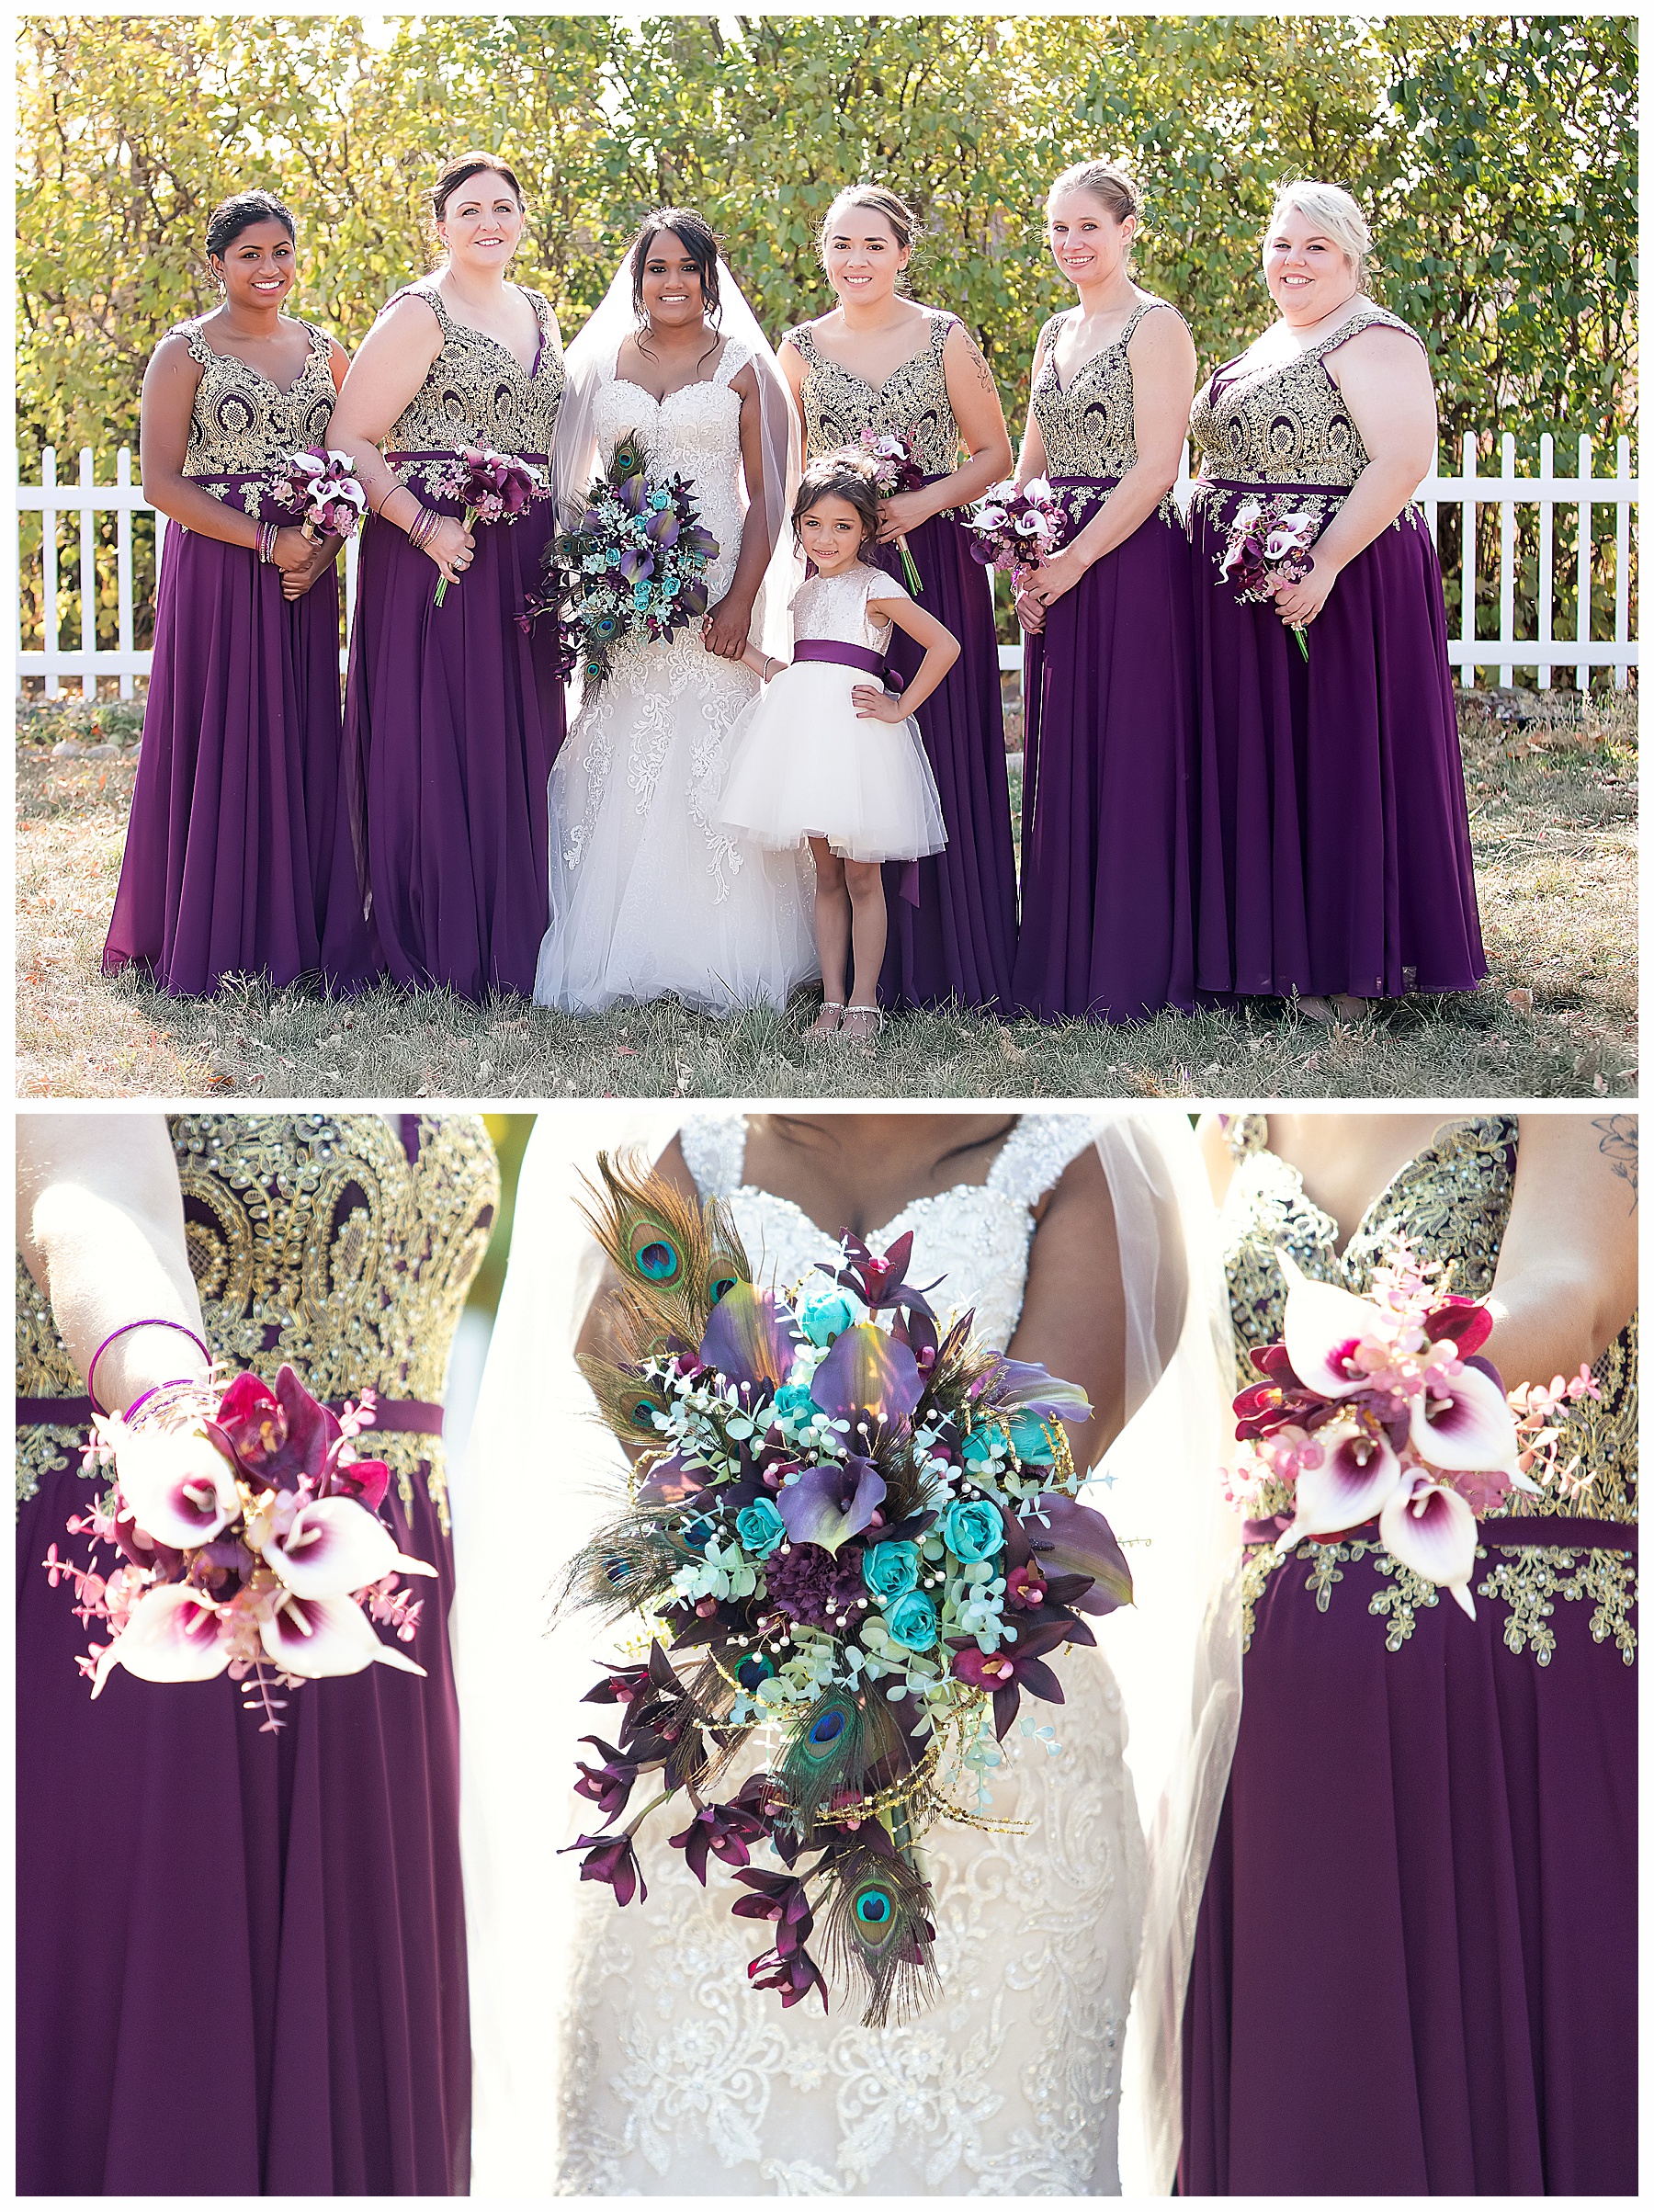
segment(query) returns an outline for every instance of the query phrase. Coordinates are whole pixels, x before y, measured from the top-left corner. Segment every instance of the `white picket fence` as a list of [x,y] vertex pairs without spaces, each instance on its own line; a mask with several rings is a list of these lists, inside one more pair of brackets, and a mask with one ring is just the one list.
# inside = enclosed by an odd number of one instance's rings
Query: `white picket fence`
[[[1488,602],[1479,573],[1475,593],[1465,594],[1459,634],[1448,641],[1448,656],[1462,682],[1473,682],[1476,669],[1496,670],[1500,685],[1512,685],[1517,669],[1533,670],[1541,689],[1567,672],[1584,689],[1593,668],[1612,667],[1615,687],[1624,689],[1639,656],[1630,616],[1631,541],[1640,484],[1632,475],[1629,438],[1619,438],[1613,475],[1596,475],[1592,440],[1580,437],[1574,474],[1557,476],[1552,437],[1543,437],[1537,477],[1517,476],[1513,434],[1502,435],[1499,474],[1478,474],[1475,437],[1466,436],[1460,474],[1443,477],[1433,465],[1418,495],[1440,548],[1456,523],[1465,570],[1477,571],[1476,510],[1490,505],[1500,508],[1497,638],[1477,634],[1478,611]],[[15,683],[43,678],[46,698],[62,697],[66,678],[90,697],[100,678],[115,678],[121,698],[132,697],[136,679],[148,675],[151,652],[134,647],[133,517],[154,513],[132,480],[132,456],[126,448],[116,454],[113,482],[101,482],[94,451],[82,448],[76,482],[59,482],[54,450],[44,450],[40,482],[22,483],[15,448],[10,477],[22,598],[38,580],[44,643],[24,646],[19,608]],[[1539,509],[1537,637],[1524,640],[1514,635],[1516,515],[1524,505]],[[1600,506],[1615,510],[1613,639],[1592,637],[1592,513]],[[1552,554],[1557,509],[1577,510],[1575,635],[1557,637],[1553,619],[1558,564]],[[97,638],[97,516],[112,512],[116,520],[117,643],[100,644]],[[64,590],[57,517],[79,516],[78,561],[68,563],[81,604],[79,645],[63,646],[59,606]],[[20,520],[35,513],[47,519],[40,544],[28,554],[34,578],[25,573]],[[357,545],[346,548],[346,605],[354,607]],[[1186,448],[1176,495],[1186,505],[1190,481]],[[1002,667],[1020,668],[1020,650],[1003,648]],[[154,514],[157,564],[166,518]]]

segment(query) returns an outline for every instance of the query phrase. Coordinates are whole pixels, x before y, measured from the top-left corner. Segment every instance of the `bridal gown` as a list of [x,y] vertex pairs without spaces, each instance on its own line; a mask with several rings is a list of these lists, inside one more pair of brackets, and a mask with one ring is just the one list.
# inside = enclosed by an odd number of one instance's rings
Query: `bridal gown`
[[[608,1889],[582,1885],[561,2022],[559,2194],[1083,2195],[1116,2193],[1120,2064],[1143,1906],[1143,1847],[1132,1787],[1122,1764],[1126,1733],[1121,1692],[1097,1650],[1074,1647],[1061,1660],[1066,1704],[1032,1708],[1037,1724],[1056,1723],[1057,1753],[1013,1727],[991,1799],[992,1830],[940,1824],[924,1843],[935,1895],[939,2002],[908,2025],[871,2031],[836,1993],[830,2017],[813,2001],[783,2013],[776,1996],[751,1989],[745,1968],[768,1940],[757,1925],[730,1913],[738,1889],[717,1865],[701,1889],[655,1818],[640,1837],[649,1900],[617,1910]],[[940,1316],[974,1306],[979,1333],[1003,1347],[1019,1320],[1037,1202],[1094,1136],[1086,1118],[1024,1116],[996,1156],[986,1181],[916,1200],[868,1240],[877,1250],[913,1230],[915,1282],[946,1278],[935,1299]],[[759,1279],[788,1287],[835,1253],[835,1242],[789,1201],[744,1182],[745,1119],[718,1116],[686,1123],[681,1147],[702,1194],[729,1199]]]
[[[795,985],[818,973],[813,943],[813,872],[806,854],[766,853],[719,821],[733,726],[760,691],[756,675],[706,650],[697,622],[663,640],[617,651],[609,680],[587,694],[549,777],[549,924],[539,952],[534,998],[566,1012],[586,1012],[671,995],[699,1010],[724,1015],[756,1003],[783,1007]],[[733,578],[742,531],[739,434],[742,398],[731,381],[752,356],[731,338],[708,379],[656,399],[643,388],[609,374],[593,403],[605,463],[624,436],[641,439],[651,476],[691,479],[700,518],[720,548],[708,572],[708,605],[716,607]]]

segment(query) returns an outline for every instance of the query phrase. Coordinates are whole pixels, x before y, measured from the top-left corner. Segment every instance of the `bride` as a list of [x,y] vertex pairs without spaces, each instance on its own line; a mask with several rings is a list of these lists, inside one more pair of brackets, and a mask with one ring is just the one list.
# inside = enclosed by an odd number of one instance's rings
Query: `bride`
[[[1190,1130],[1176,1114],[760,1115],[672,1119],[611,1106],[541,1117],[524,1167],[513,1254],[469,1455],[472,1516],[456,1521],[459,1570],[455,1624],[467,1770],[466,1872],[474,2030],[474,2191],[578,2195],[1089,2195],[1167,2186],[1178,2147],[1180,2013],[1188,1945],[1237,1719],[1239,1655],[1232,1632],[1203,1629],[1205,1601],[1218,1575],[1221,1314]],[[1136,1606],[1097,1625],[1103,1649],[1063,1655],[1064,1706],[1037,1709],[1055,1739],[1010,1732],[987,1829],[943,1823],[924,1842],[936,1902],[940,2000],[911,2025],[870,2031],[836,1995],[830,2016],[751,1990],[744,1969],[763,1945],[717,1877],[702,1890],[662,1835],[639,1838],[650,1894],[623,1911],[557,1853],[592,1811],[571,1789],[577,1741],[605,1719],[582,1699],[603,1639],[579,1619],[543,1637],[544,1589],[603,1511],[620,1460],[569,1353],[602,1327],[602,1260],[573,1204],[596,1148],[631,1138],[685,1191],[729,1199],[758,1278],[790,1287],[852,1228],[878,1249],[913,1231],[912,1281],[933,1283],[939,1316],[973,1306],[980,1335],[1082,1383],[1097,1411],[1071,1435],[1082,1464],[1103,1459],[1106,1510],[1133,1565]]]
[[617,652],[610,679],[586,697],[549,777],[549,925],[539,950],[534,998],[572,1013],[672,994],[706,1012],[726,1015],[758,1002],[783,1007],[793,986],[817,973],[811,926],[813,889],[805,855],[765,853],[718,821],[731,728],[759,686],[741,659],[754,620],[784,621],[793,553],[786,529],[797,462],[791,408],[772,352],[699,215],[669,208],[647,218],[601,306],[567,353],[569,382],[556,446],[559,514],[566,526],[623,437],[640,439],[651,475],[691,479],[701,521],[719,543],[707,577],[711,604],[703,624]]

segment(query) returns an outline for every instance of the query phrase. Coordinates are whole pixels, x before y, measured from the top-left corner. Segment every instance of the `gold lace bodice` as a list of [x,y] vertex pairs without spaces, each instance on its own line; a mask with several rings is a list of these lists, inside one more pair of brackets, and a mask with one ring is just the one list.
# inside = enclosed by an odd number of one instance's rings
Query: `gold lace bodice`
[[[1275,1254],[1283,1247],[1306,1275],[1365,1295],[1401,1235],[1418,1258],[1444,1265],[1443,1287],[1473,1298],[1490,1291],[1512,1197],[1518,1147],[1516,1117],[1498,1115],[1446,1128],[1403,1166],[1372,1202],[1341,1255],[1337,1223],[1309,1199],[1297,1169],[1268,1149],[1266,1118],[1238,1117],[1226,1131],[1236,1167],[1221,1216],[1220,1234],[1236,1339],[1238,1389],[1258,1380],[1248,1354],[1281,1337],[1286,1286]],[[1506,1604],[1504,1641],[1514,1651],[1532,1646],[1543,1664],[1554,1646],[1553,1599],[1593,1598],[1592,1636],[1613,1639],[1629,1662],[1635,1646],[1628,1617],[1636,1574],[1628,1554],[1517,1545],[1500,1531],[1529,1515],[1634,1523],[1637,1516],[1637,1322],[1636,1315],[1591,1364],[1602,1399],[1581,1401],[1564,1419],[1563,1465],[1579,1455],[1575,1478],[1591,1477],[1579,1492],[1548,1489],[1539,1498],[1515,1492],[1482,1521],[1487,1538],[1478,1557],[1495,1560],[1475,1594]],[[1322,1611],[1345,1563],[1372,1554],[1388,1582],[1382,1600],[1392,1650],[1410,1634],[1415,1610],[1436,1602],[1433,1589],[1362,1538],[1336,1544],[1298,1546],[1296,1558],[1312,1566],[1308,1585]],[[1257,1596],[1279,1564],[1266,1545],[1251,1553],[1243,1581],[1248,1634]]]
[[1369,304],[1320,340],[1286,360],[1247,366],[1243,356],[1220,366],[1195,402],[1189,426],[1201,476],[1261,486],[1280,483],[1348,492],[1366,467],[1370,457],[1324,364],[1324,357],[1365,328],[1379,326],[1399,330],[1416,339],[1419,334],[1389,312]]
[[[500,1193],[494,1148],[479,1118],[448,1115],[418,1118],[416,1157],[380,1115],[169,1117],[184,1202],[187,1242],[212,1356],[233,1369],[252,1369],[270,1380],[289,1362],[317,1398],[337,1401],[371,1387],[383,1400],[442,1400],[450,1345],[470,1286],[484,1253]],[[22,1398],[81,1397],[85,1390],[53,1322],[50,1303],[18,1259],[17,1393]],[[446,1494],[440,1439],[386,1431],[370,1447],[391,1463],[406,1498],[418,1465],[440,1506]],[[19,1432],[19,1495],[31,1495],[42,1474],[64,1464],[80,1429],[40,1424]]]
[[1067,312],[1052,316],[1040,335],[1046,358],[1032,391],[1030,403],[1045,445],[1048,471],[1052,476],[1119,477],[1136,464],[1133,376],[1126,348],[1142,318],[1162,301],[1147,301],[1136,307],[1117,338],[1090,357],[1073,374],[1066,390],[1060,384],[1055,355],[1058,337]]
[[[183,475],[198,481],[264,474],[283,477],[291,453],[323,444],[336,398],[331,372],[331,345],[326,334],[309,323],[301,324],[310,337],[310,351],[300,377],[286,392],[260,371],[236,357],[214,351],[198,323],[186,323],[175,328],[203,371],[192,405]],[[241,486],[205,482],[202,487],[226,502],[241,503]],[[258,487],[251,492],[255,512]]]
[[807,363],[801,391],[806,426],[806,460],[858,443],[863,431],[905,435],[912,440],[921,464],[928,476],[950,475],[957,466],[960,437],[948,396],[943,355],[948,335],[958,319],[948,312],[929,311],[930,325],[926,345],[900,366],[878,386],[825,356],[816,345],[812,325],[804,323],[786,333],[782,343],[791,342]]
[[[487,335],[454,320],[433,281],[410,285],[395,297],[418,297],[433,309],[442,331],[443,344],[420,389],[382,442],[386,454],[452,454],[463,446],[485,446],[515,457],[549,458],[564,385],[564,367],[549,303],[538,293],[524,289],[540,326],[539,352],[531,375],[510,350]],[[407,480],[411,467],[402,463],[398,471]]]

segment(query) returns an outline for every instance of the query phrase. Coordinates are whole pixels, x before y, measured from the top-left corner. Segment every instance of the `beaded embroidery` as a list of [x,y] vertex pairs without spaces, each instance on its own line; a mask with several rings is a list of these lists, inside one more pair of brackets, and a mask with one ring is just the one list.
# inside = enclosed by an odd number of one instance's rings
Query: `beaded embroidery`
[[[540,328],[539,351],[532,376],[498,340],[452,318],[434,283],[408,285],[398,297],[417,297],[432,308],[441,328],[443,344],[421,387],[382,443],[384,452],[406,456],[451,455],[462,446],[486,446],[513,456],[549,456],[564,381],[564,363],[554,334],[550,307],[539,293],[525,289]],[[398,477],[435,496],[443,462],[403,459],[395,465]]]
[[[493,1149],[480,1121],[453,1115],[421,1120],[419,1157],[411,1163],[396,1133],[380,1116],[187,1116],[169,1118],[184,1200],[187,1243],[213,1357],[273,1379],[288,1361],[319,1399],[338,1401],[371,1388],[386,1400],[441,1401],[451,1339],[492,1227],[500,1188]],[[52,1322],[50,1304],[18,1260],[18,1395],[79,1397],[85,1388]],[[372,1452],[391,1463],[405,1504],[421,1476],[447,1528],[446,1467],[440,1438],[373,1431]],[[32,1495],[42,1474],[62,1468],[84,1432],[53,1424],[18,1430],[18,1496]]]
[[210,347],[199,323],[186,323],[170,334],[182,336],[203,373],[193,401],[183,473],[225,505],[239,505],[255,518],[270,483],[211,481],[285,473],[285,463],[292,451],[323,444],[336,398],[331,372],[331,346],[327,335],[311,323],[301,323],[311,341],[309,356],[297,380],[285,391],[251,365]]
[[1325,356],[1368,327],[1395,328],[1423,344],[1410,325],[1382,308],[1368,306],[1308,347],[1286,360],[1244,366],[1244,356],[1223,365],[1196,399],[1191,419],[1191,440],[1199,458],[1199,473],[1263,485],[1276,482],[1349,492],[1371,459],[1323,362]]
[[[1090,357],[1074,372],[1066,390],[1061,386],[1054,351],[1067,312],[1053,316],[1043,329],[1044,365],[1031,392],[1032,409],[1040,429],[1050,476],[1120,477],[1136,465],[1134,385],[1127,347],[1142,317],[1166,302],[1150,300],[1139,303],[1116,338]],[[1158,508],[1162,519],[1181,529],[1181,520],[1168,492]],[[1072,522],[1082,521],[1081,502],[1065,502]]]
[[931,320],[927,343],[878,386],[827,357],[816,345],[811,324],[802,324],[786,333],[782,343],[791,342],[807,363],[801,391],[806,427],[807,459],[857,443],[864,429],[904,434],[912,439],[922,466],[929,476],[947,476],[957,469],[960,439],[948,395],[943,355],[948,334],[958,319],[949,313],[926,312]]

